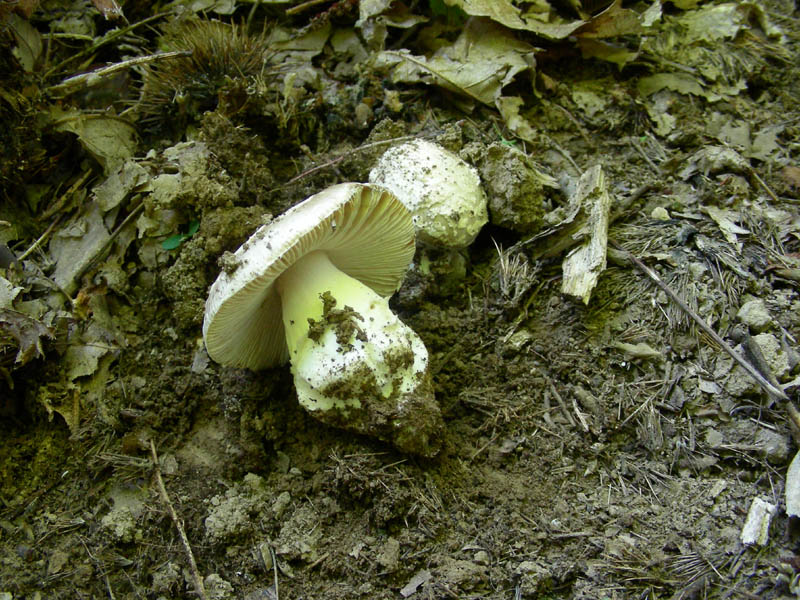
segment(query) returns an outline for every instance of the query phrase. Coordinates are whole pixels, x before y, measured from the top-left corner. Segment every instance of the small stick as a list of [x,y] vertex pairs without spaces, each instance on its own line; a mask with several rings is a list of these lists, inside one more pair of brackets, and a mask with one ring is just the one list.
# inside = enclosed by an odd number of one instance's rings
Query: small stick
[[46,79],[63,68],[69,63],[82,58],[91,54],[101,47],[125,35],[136,28],[163,17],[169,16],[169,13],[163,12],[148,17],[138,22],[119,29],[113,29],[100,38],[90,46],[68,57],[60,63],[50,68],[47,72],[44,77]]
[[589,433],[587,432],[591,431],[585,416],[580,410],[574,397],[571,398],[572,402],[574,411],[585,433]]
[[331,552],[329,551],[320,557],[315,561],[308,567],[309,570],[313,569],[320,564],[326,559],[330,556]]
[[548,376],[547,380],[551,392],[557,401],[561,408],[563,413],[571,426],[575,428],[576,424],[565,402],[557,390],[555,386],[553,381]]
[[415,139],[418,136],[402,136],[400,137],[368,143],[358,147],[324,163],[311,168],[297,175],[278,188],[279,189],[284,188],[303,178],[323,169],[332,167],[347,158],[351,156],[353,152],[359,152],[383,145]]
[[781,202],[777,196],[761,177],[759,176],[753,168],[748,165],[748,169],[750,174],[762,187],[775,202]]
[[63,208],[66,203],[70,200],[72,196],[79,188],[85,184],[93,172],[91,168],[89,168],[80,176],[66,192],[59,197],[57,201],[46,209],[45,209],[43,213],[37,217],[38,222],[50,217]]
[[795,406],[793,402],[789,401],[790,402],[786,402],[786,407],[790,418],[795,428],[793,435],[796,443],[800,443],[800,412]]
[[194,557],[193,553],[181,521],[176,512],[170,500],[161,475],[158,458],[153,440],[151,438],[150,443],[151,456],[153,461],[154,474],[157,486],[162,502],[167,506],[170,516],[178,531],[180,539],[187,557],[192,578],[197,594],[202,600],[208,600],[204,587],[203,581],[199,573]]
[[274,580],[275,596],[276,600],[279,600],[279,589],[278,572],[277,559],[276,554],[274,548],[270,545],[269,549],[271,556],[273,564],[273,574]]
[[646,275],[662,290],[708,335],[729,355],[754,378],[759,385],[771,398],[784,401],[789,399],[785,392],[771,383],[747,361],[740,356],[698,315],[668,286],[663,282],[659,276],[631,253],[609,239],[609,243],[624,254],[634,265]]
[[75,292],[74,284],[80,284],[80,280],[90,269],[94,268],[104,255],[105,252],[109,249],[124,227],[128,225],[141,211],[144,207],[144,203],[142,200],[126,217],[123,221],[110,235],[108,239],[104,242],[102,246],[86,264],[86,265],[77,271],[72,278],[70,282],[66,286],[70,291]]
[[286,9],[285,14],[286,16],[290,16],[304,11],[308,9],[323,3],[330,1],[331,0],[308,0],[305,2],[303,2],[290,8]]
[[644,149],[640,143],[635,138],[631,137],[629,141],[634,148],[638,151],[645,161],[657,175],[660,173],[660,169],[646,153]]
[[98,83],[105,77],[112,75],[118,71],[143,64],[147,64],[165,59],[180,57],[191,56],[192,52],[190,51],[181,50],[181,51],[164,52],[146,56],[136,57],[116,63],[88,72],[69,77],[60,83],[50,86],[46,91],[50,93],[71,93],[82,87],[89,87]]
[[62,213],[53,221],[36,241],[21,255],[16,259],[20,261],[25,259],[40,246],[44,242],[61,220],[65,213]]

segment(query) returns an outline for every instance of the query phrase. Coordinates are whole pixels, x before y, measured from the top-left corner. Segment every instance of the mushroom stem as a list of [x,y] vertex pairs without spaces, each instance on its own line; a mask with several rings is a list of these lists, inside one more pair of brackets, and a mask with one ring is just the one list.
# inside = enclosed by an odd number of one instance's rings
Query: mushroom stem
[[277,288],[281,297],[287,345],[300,401],[308,410],[327,410],[334,408],[360,407],[362,399],[370,395],[384,398],[413,391],[426,373],[428,356],[424,345],[417,335],[390,311],[387,300],[362,283],[339,270],[323,251],[315,251],[304,256],[278,279]]
[[296,361],[299,347],[307,337],[310,325],[308,319],[320,319],[323,314],[323,303],[321,297],[322,292],[337,290],[335,297],[352,287],[352,291],[346,295],[374,293],[366,286],[338,269],[330,260],[324,251],[314,251],[300,258],[293,266],[286,270],[276,282],[276,288],[282,300],[282,314],[287,344],[292,362]]
[[441,417],[435,403],[427,369],[429,356],[421,339],[391,312],[387,299],[337,268],[324,251],[314,251],[301,258],[277,280],[277,290],[281,298],[286,339],[299,402],[316,417],[331,425],[362,431],[377,429],[401,449],[423,455],[434,455],[440,445]]

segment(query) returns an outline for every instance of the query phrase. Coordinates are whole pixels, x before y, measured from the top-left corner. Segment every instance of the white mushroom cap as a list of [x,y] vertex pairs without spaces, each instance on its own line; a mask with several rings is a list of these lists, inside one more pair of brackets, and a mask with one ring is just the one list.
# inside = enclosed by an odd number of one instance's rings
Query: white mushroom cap
[[482,227],[488,222],[487,200],[477,171],[460,158],[435,143],[422,139],[418,139],[389,149],[383,155],[369,174],[369,181],[386,188],[399,198],[412,213],[416,229],[421,241],[436,246],[462,249],[472,243]]
[[361,282],[383,297],[391,296],[399,287],[414,254],[414,229],[408,210],[391,194],[379,188],[357,183],[346,183],[333,186],[305,200],[268,224],[261,227],[234,253],[234,267],[222,272],[210,289],[203,326],[203,335],[210,358],[224,365],[260,369],[284,363],[289,359],[282,316],[281,299],[274,285],[277,278],[298,259],[314,250],[322,250],[339,270]]

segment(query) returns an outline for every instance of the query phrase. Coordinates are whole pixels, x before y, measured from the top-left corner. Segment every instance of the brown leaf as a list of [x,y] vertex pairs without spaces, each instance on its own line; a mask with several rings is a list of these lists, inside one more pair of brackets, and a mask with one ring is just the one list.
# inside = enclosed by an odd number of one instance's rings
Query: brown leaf
[[782,169],[781,174],[782,177],[787,184],[794,189],[800,189],[800,167],[794,166],[787,166]]
[[94,5],[100,12],[106,20],[111,20],[124,19],[124,15],[122,9],[116,0],[91,0]]
[[14,345],[12,340],[16,342],[18,350],[15,362],[17,366],[21,366],[33,359],[44,356],[41,338],[53,339],[53,332],[42,323],[22,313],[7,309],[0,309],[0,347],[7,345]]
[[0,23],[10,12],[14,12],[25,18],[29,18],[39,4],[39,0],[20,0],[16,1],[0,0]]
[[622,8],[621,3],[617,0],[602,12],[594,17],[587,23],[576,30],[575,35],[579,38],[607,38],[642,32],[642,27],[640,17],[636,11]]

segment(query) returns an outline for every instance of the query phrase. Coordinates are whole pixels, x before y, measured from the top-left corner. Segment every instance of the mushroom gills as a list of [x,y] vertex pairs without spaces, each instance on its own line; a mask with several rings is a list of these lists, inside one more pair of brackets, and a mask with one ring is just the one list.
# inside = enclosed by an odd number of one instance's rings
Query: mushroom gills
[[442,422],[428,373],[428,353],[421,339],[390,310],[387,299],[337,268],[324,251],[314,251],[301,258],[276,281],[283,309],[283,319],[292,370],[300,404],[323,422],[387,440],[404,450],[430,456],[438,451]]

